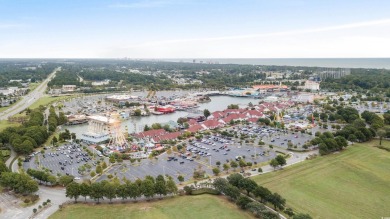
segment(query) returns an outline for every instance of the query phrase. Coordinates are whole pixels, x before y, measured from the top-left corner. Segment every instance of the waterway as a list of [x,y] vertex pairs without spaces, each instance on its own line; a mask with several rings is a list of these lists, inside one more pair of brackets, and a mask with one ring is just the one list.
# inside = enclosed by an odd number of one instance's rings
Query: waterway
[[[178,118],[187,116],[194,113],[183,111],[176,111],[175,113],[162,115],[153,115],[142,117],[131,117],[127,120],[122,121],[122,129],[126,130],[130,133],[139,132],[143,131],[144,125],[150,125],[154,123],[165,123],[171,121],[171,120],[176,122]],[[198,104],[201,106],[196,110],[202,110],[207,109],[211,112],[222,110],[226,109],[228,105],[232,104],[236,104],[244,106],[248,105],[251,102],[256,104],[258,100],[250,98],[237,97],[223,96],[212,96],[210,102]],[[80,124],[82,125],[65,126],[64,128],[68,129],[71,132],[76,133],[76,136],[80,137],[82,133],[85,133],[88,129],[88,124]]]

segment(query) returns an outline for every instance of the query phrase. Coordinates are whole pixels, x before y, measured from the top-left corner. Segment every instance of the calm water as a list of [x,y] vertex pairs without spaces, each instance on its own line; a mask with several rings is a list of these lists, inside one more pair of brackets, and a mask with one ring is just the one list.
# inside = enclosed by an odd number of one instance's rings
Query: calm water
[[[127,129],[130,133],[143,131],[145,124],[150,125],[154,123],[165,123],[171,120],[176,122],[178,118],[187,116],[192,113],[187,112],[183,111],[178,111],[172,114],[160,115],[153,115],[145,117],[131,117],[130,119],[122,121],[122,126],[123,130]],[[223,96],[211,96],[211,102],[200,104],[200,107],[196,110],[202,110],[207,109],[211,112],[222,110],[226,109],[228,105],[232,104],[247,105],[251,102],[254,103],[259,101],[251,98],[246,98]],[[78,136],[87,131],[89,125],[85,124],[81,124],[83,125],[68,126],[64,128],[68,128],[70,132],[74,132]]]
[[[390,58],[254,58],[252,59],[195,59],[198,64],[201,60],[205,63],[212,62],[214,63],[217,62],[221,64],[239,64],[262,65],[290,66],[297,66],[320,67],[330,67],[353,68],[369,68],[390,69]],[[177,61],[192,62],[194,59],[167,59],[167,61]]]

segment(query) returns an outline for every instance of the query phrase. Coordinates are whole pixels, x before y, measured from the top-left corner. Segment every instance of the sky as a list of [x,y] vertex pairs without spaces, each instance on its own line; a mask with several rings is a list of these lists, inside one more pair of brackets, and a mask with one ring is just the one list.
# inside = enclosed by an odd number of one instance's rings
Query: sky
[[54,0],[0,0],[0,58],[178,58],[365,58],[390,57],[390,1],[385,0],[225,0]]

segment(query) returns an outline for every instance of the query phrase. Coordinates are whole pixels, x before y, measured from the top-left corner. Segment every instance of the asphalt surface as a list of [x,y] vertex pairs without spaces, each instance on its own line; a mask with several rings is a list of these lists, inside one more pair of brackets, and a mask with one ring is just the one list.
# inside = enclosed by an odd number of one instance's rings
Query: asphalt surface
[[[125,177],[131,180],[141,179],[148,175],[155,177],[161,174],[166,174],[172,176],[175,181],[178,183],[177,176],[182,175],[186,181],[191,179],[195,170],[200,168],[205,171],[208,175],[213,176],[212,168],[216,167],[217,160],[221,163],[220,168],[222,171],[222,165],[235,159],[239,156],[245,159],[246,162],[259,163],[267,161],[275,157],[276,155],[274,151],[264,152],[269,151],[258,146],[246,144],[241,145],[232,141],[222,142],[211,139],[204,138],[203,141],[195,141],[192,143],[187,142],[186,153],[173,153],[169,155],[165,153],[159,156],[158,159],[144,159],[140,162],[136,162],[132,164],[128,161],[125,161],[121,164],[114,166],[97,179],[97,181],[107,180],[109,174],[116,176],[120,179]],[[193,152],[195,150],[210,154],[208,156]],[[177,159],[169,160],[168,157],[173,157]]]
[[8,109],[0,113],[0,120],[5,120],[14,115],[22,111],[30,106],[36,101],[43,96],[45,91],[47,87],[47,83],[52,79],[54,78],[56,73],[62,69],[58,67],[35,89],[26,95],[22,97],[22,99]]
[[[30,159],[28,162],[23,162],[23,167],[26,171],[28,168],[35,169],[39,169],[42,167],[49,169],[53,175],[59,174],[64,175],[68,174],[77,177],[84,177],[78,173],[78,168],[88,162],[94,171],[95,168],[93,164],[94,160],[84,151],[80,145],[76,144],[72,145],[69,143],[63,145],[56,148],[48,148],[44,154],[38,153],[32,157]],[[88,176],[83,178],[89,178]]]

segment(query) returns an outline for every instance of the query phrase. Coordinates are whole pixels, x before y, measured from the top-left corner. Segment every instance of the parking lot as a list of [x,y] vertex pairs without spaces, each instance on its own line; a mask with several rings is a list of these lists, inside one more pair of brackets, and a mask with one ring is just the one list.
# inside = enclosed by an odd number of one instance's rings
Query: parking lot
[[192,178],[194,170],[200,168],[205,171],[207,175],[213,175],[212,168],[216,166],[217,160],[221,163],[220,168],[222,172],[222,165],[233,160],[243,159],[247,162],[251,162],[254,164],[264,162],[273,158],[276,156],[275,152],[260,148],[262,147],[246,144],[238,144],[224,138],[215,136],[209,136],[211,137],[200,139],[199,141],[187,142],[187,146],[184,153],[173,153],[169,155],[165,153],[159,156],[158,159],[145,159],[133,164],[128,161],[125,161],[121,164],[113,167],[98,179],[98,181],[105,180],[109,174],[116,176],[120,179],[124,177],[131,180],[139,178],[143,179],[147,174],[155,177],[160,174],[166,174],[172,176],[177,182],[177,176],[182,175],[186,181]]
[[[28,157],[23,164],[24,170],[29,168],[34,169],[38,169],[47,168],[54,176],[59,174],[64,175],[72,175],[76,177],[83,177],[83,176],[78,173],[78,168],[84,164],[88,163],[94,168],[93,161],[92,157],[89,156],[87,152],[83,151],[82,147],[78,144],[70,143],[57,147],[52,147],[46,149],[44,154],[36,152]],[[84,178],[88,178],[87,174]]]

